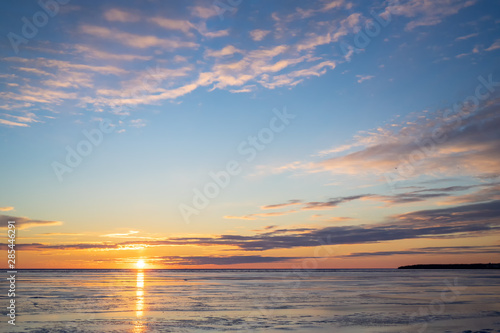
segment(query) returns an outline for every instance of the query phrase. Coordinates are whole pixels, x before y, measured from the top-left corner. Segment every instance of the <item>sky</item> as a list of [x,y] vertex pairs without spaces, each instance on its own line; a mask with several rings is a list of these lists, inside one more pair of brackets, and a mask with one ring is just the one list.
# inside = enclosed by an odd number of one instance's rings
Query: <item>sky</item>
[[0,188],[0,224],[2,251],[7,254],[8,221],[16,221],[16,268],[160,268],[392,268],[408,264],[500,262],[500,3],[486,0],[302,1],[287,0],[127,1],[26,0],[0,2]]

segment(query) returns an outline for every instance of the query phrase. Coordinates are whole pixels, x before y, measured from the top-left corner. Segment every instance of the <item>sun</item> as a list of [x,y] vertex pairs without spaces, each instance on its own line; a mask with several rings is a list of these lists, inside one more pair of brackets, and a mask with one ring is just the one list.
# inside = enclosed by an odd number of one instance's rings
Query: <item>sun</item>
[[141,259],[139,259],[136,263],[136,267],[139,269],[144,269],[146,265],[145,261]]

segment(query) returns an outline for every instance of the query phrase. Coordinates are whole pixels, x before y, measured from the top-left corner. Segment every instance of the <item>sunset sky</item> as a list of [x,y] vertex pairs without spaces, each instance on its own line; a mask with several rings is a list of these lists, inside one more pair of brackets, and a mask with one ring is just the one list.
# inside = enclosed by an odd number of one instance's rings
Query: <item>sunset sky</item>
[[135,268],[137,263],[148,268],[380,268],[419,263],[500,262],[500,2],[483,0],[318,1],[263,0],[169,1],[104,1],[0,1],[0,176],[0,218],[2,253],[6,254],[7,220],[17,221],[17,268]]

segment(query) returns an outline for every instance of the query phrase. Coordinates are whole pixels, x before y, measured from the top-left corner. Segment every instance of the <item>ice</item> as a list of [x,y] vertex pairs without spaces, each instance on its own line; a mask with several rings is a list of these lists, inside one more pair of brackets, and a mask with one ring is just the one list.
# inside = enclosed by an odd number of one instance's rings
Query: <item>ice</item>
[[[172,332],[244,332],[248,331],[267,332],[422,332],[459,333],[500,332],[500,278],[497,272],[476,270],[426,270],[412,271],[390,270],[322,270],[300,271],[265,270],[62,270],[23,270],[18,273],[17,319],[15,327],[7,324],[6,310],[1,310],[4,320],[0,325],[1,332]],[[6,296],[0,295],[5,303]]]

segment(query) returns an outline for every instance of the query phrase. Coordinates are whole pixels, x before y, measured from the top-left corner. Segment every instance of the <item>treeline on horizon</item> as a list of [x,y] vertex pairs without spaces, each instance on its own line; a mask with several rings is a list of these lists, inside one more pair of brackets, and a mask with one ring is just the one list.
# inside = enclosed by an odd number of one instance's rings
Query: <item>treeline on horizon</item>
[[492,263],[484,264],[478,263],[476,264],[422,264],[403,266],[398,267],[398,269],[500,269],[500,263]]

